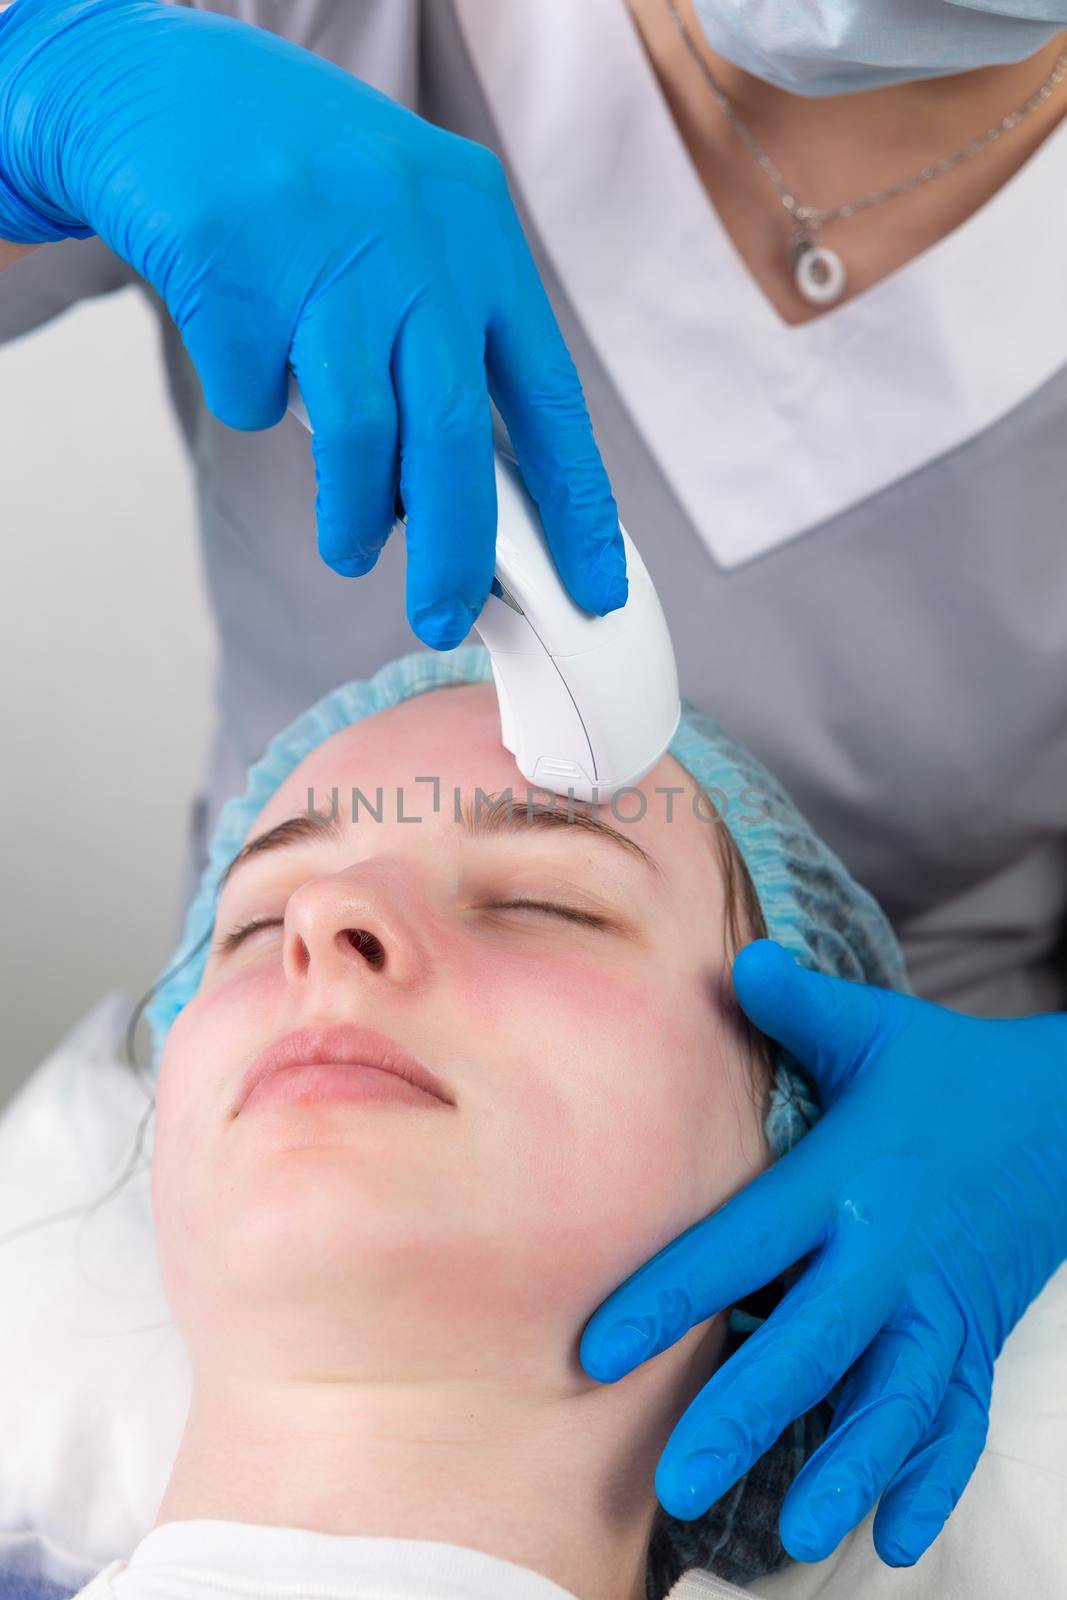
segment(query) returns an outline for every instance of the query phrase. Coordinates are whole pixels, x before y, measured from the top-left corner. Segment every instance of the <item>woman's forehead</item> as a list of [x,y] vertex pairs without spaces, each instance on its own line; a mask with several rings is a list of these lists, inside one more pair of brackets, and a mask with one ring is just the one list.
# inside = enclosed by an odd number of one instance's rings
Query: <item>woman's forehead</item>
[[378,786],[388,789],[402,785],[410,814],[424,808],[435,781],[443,789],[457,785],[465,790],[477,784],[524,793],[526,784],[509,751],[501,744],[498,704],[492,684],[472,684],[420,694],[340,730],[310,752],[271,799],[250,831],[254,832],[308,805],[308,790],[314,788],[317,808],[327,809],[334,787],[346,802],[353,785],[369,795]]
[[[358,804],[377,806],[379,788],[383,808],[407,818],[435,816],[458,827],[457,812],[462,803],[490,805],[489,797],[510,793],[514,806],[551,804],[565,812],[569,801],[529,784],[502,743],[497,695],[491,683],[460,685],[419,695],[338,731],[313,750],[286,779],[250,827],[250,838],[291,817],[312,810],[352,815],[354,788],[364,797]],[[574,810],[588,812],[641,845],[668,877],[684,884],[687,875],[698,871],[705,886],[709,860],[718,877],[710,805],[688,772],[672,757],[666,754],[642,781],[620,792],[611,803],[592,808],[575,803]]]

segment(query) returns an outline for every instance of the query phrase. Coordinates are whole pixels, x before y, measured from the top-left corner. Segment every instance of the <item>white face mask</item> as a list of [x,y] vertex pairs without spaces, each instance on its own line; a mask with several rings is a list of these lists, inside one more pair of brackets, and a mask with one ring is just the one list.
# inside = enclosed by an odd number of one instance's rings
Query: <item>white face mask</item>
[[856,92],[899,82],[949,75],[987,66],[1018,62],[1038,51],[1067,26],[1067,0],[693,0],[695,9],[711,48],[742,69],[781,88],[808,97]]

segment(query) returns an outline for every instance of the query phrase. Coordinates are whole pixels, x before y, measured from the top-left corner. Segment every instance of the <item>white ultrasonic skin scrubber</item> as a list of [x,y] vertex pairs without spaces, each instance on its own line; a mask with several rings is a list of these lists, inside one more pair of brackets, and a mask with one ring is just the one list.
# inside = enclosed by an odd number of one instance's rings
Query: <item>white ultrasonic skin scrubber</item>
[[[628,597],[625,605],[601,617],[583,610],[566,591],[551,555],[536,504],[527,491],[507,435],[494,414],[494,441],[498,520],[493,588],[474,624],[489,653],[500,710],[502,740],[530,785],[592,804],[607,804],[623,789],[638,783],[665,753],[677,727],[681,712],[675,656],[660,602],[637,549],[620,523],[626,558]],[[310,429],[309,419],[294,380],[290,378],[289,409]]]
[[620,790],[639,782],[664,754],[679,723],[680,707],[676,663],[667,625],[656,593],[642,559],[621,524],[629,589],[626,604],[601,618],[582,609],[566,591],[552,558],[536,504],[525,487],[513,451],[501,428],[494,431],[498,517],[494,587],[474,625],[489,651],[500,706],[502,739],[529,783],[594,804],[609,803]]

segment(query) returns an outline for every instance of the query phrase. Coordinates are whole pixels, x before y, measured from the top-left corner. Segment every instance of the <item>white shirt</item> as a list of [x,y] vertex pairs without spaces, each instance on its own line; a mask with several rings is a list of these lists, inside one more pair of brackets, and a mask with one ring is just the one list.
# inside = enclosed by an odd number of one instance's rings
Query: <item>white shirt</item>
[[[128,1560],[114,1560],[77,1594],[75,1600],[262,1600],[585,1600],[539,1573],[481,1551],[441,1541],[334,1535],[309,1530],[213,1520],[167,1522],[149,1531]],[[667,1600],[716,1600],[742,1596],[746,1592],[700,1571],[682,1575]]]

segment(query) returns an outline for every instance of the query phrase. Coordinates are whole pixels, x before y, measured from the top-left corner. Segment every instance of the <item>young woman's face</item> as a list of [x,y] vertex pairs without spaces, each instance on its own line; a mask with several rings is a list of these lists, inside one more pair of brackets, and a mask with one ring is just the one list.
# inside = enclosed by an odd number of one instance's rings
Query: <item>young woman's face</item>
[[[245,1371],[292,1362],[309,1378],[385,1363],[390,1376],[445,1367],[457,1374],[576,1363],[580,1331],[599,1302],[646,1258],[767,1165],[759,1085],[731,1004],[724,940],[724,885],[710,822],[694,815],[692,779],[667,756],[641,785],[648,809],[631,822],[597,810],[619,838],[572,823],[526,823],[527,784],[501,744],[494,689],[473,684],[422,695],[332,736],[297,768],[253,824],[250,840],[313,808],[328,815],[337,790],[338,830],[253,854],[233,871],[220,896],[212,953],[199,990],[171,1027],[158,1082],[153,1184],[158,1249],[169,1300],[194,1362],[229,1349]],[[337,1022],[373,1030],[436,1074],[448,1100],[240,1099],[243,1075],[271,1042],[300,1027]],[[472,829],[469,816],[510,787],[514,823]],[[381,820],[351,806],[353,786],[376,808],[382,790]],[[223,951],[224,936],[261,918],[266,924]],[[618,808],[631,817],[639,806],[632,794]]]

